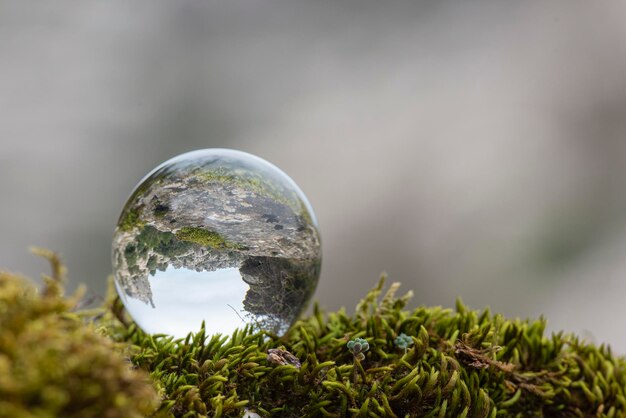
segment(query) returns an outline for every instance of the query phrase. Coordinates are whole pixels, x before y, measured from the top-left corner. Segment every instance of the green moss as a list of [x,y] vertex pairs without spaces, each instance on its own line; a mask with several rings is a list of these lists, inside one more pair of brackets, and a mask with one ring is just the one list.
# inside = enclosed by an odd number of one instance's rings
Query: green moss
[[196,227],[183,227],[175,233],[176,238],[182,241],[195,243],[202,246],[218,249],[242,249],[240,245],[227,241],[224,237],[216,232],[202,228]]
[[[383,296],[383,280],[359,303],[353,316],[341,311],[325,314],[316,306],[312,315],[297,322],[283,338],[247,328],[235,331],[231,336],[206,335],[203,329],[183,339],[144,334],[127,316],[118,297],[111,296],[102,310],[74,312],[79,297],[63,298],[58,280],[48,279],[42,296],[13,276],[2,274],[0,282],[0,416],[129,417],[150,414],[155,395],[136,368],[150,374],[161,400],[153,415],[169,417],[241,416],[246,408],[263,416],[304,417],[334,416],[407,417],[626,417],[626,359],[614,355],[607,346],[589,344],[570,334],[545,335],[545,320],[527,321],[467,309],[460,301],[455,310],[432,307],[406,308],[411,293],[396,298],[398,284],[392,284]],[[56,276],[61,276],[63,271],[58,259],[53,265]],[[128,356],[133,366],[122,361],[122,355]],[[356,353],[356,343],[367,348]]]
[[[316,307],[312,316],[301,320],[282,338],[245,328],[228,337],[217,335],[207,337],[203,331],[176,342],[167,336],[147,336],[124,317],[119,308],[115,309],[126,325],[110,325],[119,341],[127,342],[138,348],[130,360],[137,366],[149,372],[165,396],[159,411],[169,417],[240,416],[245,408],[266,416],[306,417],[335,416],[413,417],[418,416],[453,417],[535,416],[540,417],[620,417],[626,415],[626,360],[613,355],[608,347],[587,344],[572,334],[544,335],[545,321],[507,320],[500,315],[469,310],[459,302],[455,311],[438,307],[405,310],[410,294],[396,298],[397,283],[379,300],[384,285],[382,280],[357,307],[355,315],[347,315],[343,310],[325,315]],[[358,362],[346,343],[357,338],[366,340],[370,348]],[[269,350],[279,348],[293,354],[301,364],[277,361],[275,353],[268,357]],[[397,348],[395,339],[403,333],[413,341],[405,350]]]
[[145,222],[140,220],[140,207],[133,207],[125,209],[118,223],[118,228],[123,231],[127,232],[145,225]]
[[158,398],[145,372],[132,369],[125,358],[126,349],[101,334],[92,320],[93,314],[86,311],[80,314],[75,312],[82,293],[78,293],[68,298],[63,297],[60,283],[64,270],[56,257],[50,252],[37,250],[39,254],[46,256],[53,263],[53,277],[45,277],[46,284],[41,293],[24,279],[8,273],[0,273],[0,417],[15,418],[40,417],[59,417],[78,418],[99,417],[122,418],[143,417],[152,413],[158,404]]
[[260,176],[259,174],[245,170],[228,170],[221,167],[211,170],[202,169],[195,174],[204,181],[231,184],[242,189],[270,199],[275,202],[282,204],[290,208],[293,212],[301,217],[307,224],[312,224],[311,217],[302,201],[292,190],[288,190],[284,187]]

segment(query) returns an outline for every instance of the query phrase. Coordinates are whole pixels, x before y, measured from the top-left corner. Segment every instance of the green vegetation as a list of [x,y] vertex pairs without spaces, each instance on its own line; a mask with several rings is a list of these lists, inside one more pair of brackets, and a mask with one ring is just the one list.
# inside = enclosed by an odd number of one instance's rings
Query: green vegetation
[[394,341],[394,344],[399,348],[404,350],[405,354],[406,354],[408,347],[410,347],[413,343],[413,339],[402,332],[401,334],[396,337]]
[[348,342],[347,345],[348,350],[352,353],[356,360],[361,361],[365,359],[365,352],[369,351],[369,344],[365,338],[356,338]]
[[245,170],[228,170],[222,167],[209,170],[205,168],[200,169],[195,174],[204,181],[221,183],[234,185],[240,188],[268,198],[275,202],[282,204],[288,207],[296,214],[300,216],[306,225],[312,225],[312,220],[310,215],[301,199],[292,190],[288,190],[283,186],[272,182],[256,173]]
[[173,233],[169,232],[162,232],[152,226],[148,225],[142,227],[135,240],[124,247],[124,255],[130,272],[134,273],[138,273],[138,261],[147,259],[147,267],[152,271],[159,269],[164,270],[167,265],[164,261],[159,262],[154,256],[148,256],[152,252],[171,259],[182,256],[188,253],[193,245],[191,242],[185,242],[177,239]]
[[126,349],[101,334],[89,319],[94,314],[89,312],[75,313],[76,308],[83,292],[79,291],[68,299],[62,296],[61,281],[65,271],[54,255],[47,251],[37,250],[39,254],[49,258],[52,263],[54,272],[52,277],[45,277],[45,286],[39,294],[35,287],[24,279],[8,273],[0,273],[0,417],[13,418],[48,417],[81,418],[98,417],[121,418],[143,417],[151,413],[158,404],[157,395],[145,372],[132,369],[125,358]]
[[[397,284],[392,285],[380,302],[383,280],[358,305],[355,315],[349,317],[343,310],[326,316],[316,307],[312,316],[299,321],[283,339],[246,329],[235,332],[230,339],[218,335],[205,339],[204,331],[175,343],[167,336],[146,336],[133,325],[114,327],[120,341],[127,341],[137,347],[132,363],[150,372],[165,396],[158,411],[175,416],[239,416],[245,407],[265,416],[389,416],[484,417],[509,416],[582,417],[586,416],[617,417],[626,414],[626,361],[612,355],[608,347],[588,345],[572,335],[544,335],[545,321],[506,320],[499,315],[469,310],[459,302],[456,310],[422,307],[409,311],[404,309],[411,294],[396,298]],[[268,360],[269,349],[279,349],[294,355],[301,363],[301,368]],[[394,340],[403,333],[411,337],[412,343],[405,353],[398,353]],[[353,352],[358,341],[363,358],[357,361]],[[355,341],[351,350],[345,348],[350,340]],[[363,339],[370,350],[364,350]]]
[[364,377],[365,373],[361,364],[361,362],[365,360],[365,354],[369,349],[369,344],[366,339],[358,337],[348,342],[347,345],[348,350],[352,353],[354,358],[353,373],[353,382],[355,386],[358,384],[357,373],[359,370]]
[[167,268],[169,260],[177,259],[183,260],[199,246],[221,250],[246,249],[243,246],[227,241],[219,234],[202,228],[184,227],[174,233],[167,231],[160,231],[152,225],[145,225],[139,229],[135,238],[123,247],[123,255],[130,273],[139,275],[144,265],[152,275],[158,270],[163,271]]
[[183,227],[175,233],[176,238],[182,241],[195,243],[202,246],[217,249],[242,249],[241,245],[227,241],[223,236],[216,232],[198,227]]
[[118,228],[123,231],[127,232],[145,225],[145,222],[140,220],[140,215],[141,209],[138,207],[134,207],[125,209],[119,222],[118,223]]
[[[128,355],[133,366],[149,373],[162,400],[151,415],[172,417],[241,416],[246,409],[264,416],[301,417],[335,416],[408,417],[622,417],[626,415],[626,359],[613,355],[608,347],[591,345],[567,334],[544,335],[545,321],[508,320],[499,315],[469,310],[459,301],[455,311],[438,307],[405,308],[411,295],[396,297],[399,284],[392,284],[383,296],[383,280],[359,303],[353,316],[343,310],[325,315],[317,306],[312,315],[297,322],[283,338],[246,328],[235,332],[232,336],[206,336],[203,329],[178,341],[163,335],[146,335],[128,318],[119,299],[112,296],[99,311],[73,313],[78,297],[66,299],[60,295],[60,287],[51,280],[40,297],[14,277],[4,274],[0,278],[0,411],[11,411],[5,416],[134,417],[149,410],[154,396],[151,388],[114,351]],[[92,322],[98,323],[98,331],[110,339],[98,336]],[[50,351],[50,339],[59,350]],[[128,408],[124,414],[115,412],[118,408]]]

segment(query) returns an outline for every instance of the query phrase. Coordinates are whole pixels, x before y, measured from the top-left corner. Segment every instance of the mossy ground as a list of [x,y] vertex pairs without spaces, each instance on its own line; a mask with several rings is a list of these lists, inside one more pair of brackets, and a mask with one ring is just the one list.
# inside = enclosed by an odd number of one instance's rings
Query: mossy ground
[[[132,358],[134,364],[150,372],[165,396],[159,411],[176,416],[240,416],[245,407],[263,416],[301,416],[478,417],[512,416],[523,417],[581,417],[596,416],[617,417],[626,416],[626,364],[623,358],[613,356],[608,347],[588,345],[572,335],[544,335],[545,321],[508,320],[499,315],[469,310],[459,302],[455,310],[422,307],[409,311],[404,309],[410,295],[396,299],[397,284],[392,285],[379,302],[383,284],[382,280],[359,305],[352,317],[343,311],[325,315],[316,307],[313,315],[300,321],[282,338],[245,329],[229,337],[213,336],[205,340],[204,331],[177,342],[166,336],[147,336],[132,325],[118,327],[117,339],[131,343],[137,350]],[[268,361],[268,349],[281,348],[296,356],[302,367]],[[367,340],[370,348],[362,361],[357,361],[347,347],[348,341],[357,337]],[[414,343],[405,351],[395,346],[394,341],[401,332],[411,337]]]
[[182,227],[175,234],[176,238],[182,241],[195,243],[205,247],[209,247],[217,249],[238,249],[242,248],[240,245],[230,242],[217,232],[198,227]]
[[[99,332],[116,342],[119,352],[127,354],[133,366],[149,373],[160,397],[160,404],[151,414],[155,416],[177,417],[242,416],[247,409],[262,416],[309,417],[328,416],[435,417],[626,417],[626,359],[612,354],[608,347],[591,345],[567,334],[544,335],[545,321],[508,320],[499,315],[469,310],[459,301],[455,310],[432,307],[405,308],[411,294],[396,298],[397,284],[393,284],[384,294],[382,279],[349,316],[344,310],[324,315],[316,306],[312,315],[297,322],[285,336],[280,337],[246,328],[227,336],[206,336],[203,330],[178,341],[163,335],[148,335],[139,330],[126,315],[118,298],[111,297],[95,314],[82,315],[91,319],[85,327],[98,326]],[[78,404],[85,395],[75,381],[50,380],[46,387],[59,387],[70,392]],[[0,401],[7,405],[17,400],[28,407],[31,398],[16,398],[0,390]],[[348,350],[347,342],[363,338],[370,348],[357,356],[354,343]],[[128,386],[111,386],[130,402],[138,396]],[[21,378],[12,368],[3,367],[3,381],[14,381]],[[58,364],[32,360],[36,370],[55,369]],[[413,341],[407,347],[396,347],[395,340],[403,333]],[[13,327],[29,327],[29,320],[24,320]],[[82,416],[107,416],[91,412]],[[91,384],[100,385],[97,374]],[[6,343],[3,330],[0,348]],[[137,384],[135,390],[149,386]],[[106,402],[99,402],[100,407],[107,408]],[[30,391],[41,390],[43,383]],[[60,313],[57,321],[66,321]],[[64,416],[52,413],[43,416]]]

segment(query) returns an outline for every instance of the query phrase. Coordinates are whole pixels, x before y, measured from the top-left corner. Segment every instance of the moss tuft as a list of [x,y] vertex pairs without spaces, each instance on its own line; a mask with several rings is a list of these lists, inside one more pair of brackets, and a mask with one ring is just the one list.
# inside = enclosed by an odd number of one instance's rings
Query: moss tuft
[[58,259],[52,252],[36,250],[38,254],[48,257],[53,267],[53,276],[44,277],[46,285],[41,293],[23,278],[7,273],[0,273],[0,417],[20,418],[35,417],[99,417],[122,418],[142,417],[151,414],[158,404],[157,396],[145,372],[133,370],[123,356],[124,349],[99,333],[86,311],[80,314],[75,311],[81,295],[81,291],[68,298],[63,297],[61,283],[64,271]]
[[[0,279],[0,417],[129,417],[150,416],[169,417],[242,416],[247,409],[263,416],[300,417],[336,416],[418,417],[621,417],[626,416],[626,359],[613,355],[609,347],[587,344],[575,336],[561,333],[545,336],[545,321],[510,320],[498,315],[468,309],[459,301],[455,310],[432,307],[405,309],[411,293],[396,298],[399,284],[392,284],[382,298],[384,279],[364,297],[352,316],[343,311],[325,314],[316,306],[312,315],[297,322],[283,338],[247,328],[235,331],[231,336],[206,335],[204,329],[177,341],[165,335],[148,335],[137,328],[124,311],[121,301],[112,293],[104,308],[90,311],[76,311],[80,294],[65,299],[60,284],[64,269],[55,257],[45,252],[53,262],[54,275],[48,279],[41,295],[19,278],[3,273]],[[155,393],[137,368],[149,374],[162,398],[154,411]],[[124,362],[122,355],[128,356],[131,363]]]
[[223,236],[216,232],[202,228],[196,227],[183,227],[176,232],[175,235],[179,240],[198,244],[205,247],[209,247],[217,249],[241,249],[240,245],[227,241]]
[[127,208],[123,213],[121,218],[118,223],[118,228],[123,231],[127,232],[145,225],[145,222],[140,220],[140,208],[136,207],[131,208]]
[[[405,307],[410,296],[394,297],[399,284],[393,284],[381,300],[382,280],[358,306],[354,315],[349,316],[343,310],[325,315],[316,307],[312,316],[301,320],[282,339],[267,333],[255,333],[249,328],[237,331],[231,336],[206,336],[204,330],[179,341],[163,335],[147,336],[122,315],[118,301],[114,310],[127,325],[111,323],[110,327],[119,340],[132,344],[137,350],[131,358],[132,363],[149,372],[165,396],[158,412],[172,417],[239,416],[246,410],[254,411],[262,416],[308,417],[330,416],[414,417],[419,416],[452,417],[538,416],[561,417],[584,416],[617,417],[626,415],[626,360],[613,355],[608,347],[589,345],[571,334],[544,335],[545,321],[508,320],[499,315],[469,310],[459,301],[456,310],[421,307],[408,311]],[[398,350],[396,339],[404,334],[406,350]],[[357,362],[354,351],[357,341],[362,348]]]

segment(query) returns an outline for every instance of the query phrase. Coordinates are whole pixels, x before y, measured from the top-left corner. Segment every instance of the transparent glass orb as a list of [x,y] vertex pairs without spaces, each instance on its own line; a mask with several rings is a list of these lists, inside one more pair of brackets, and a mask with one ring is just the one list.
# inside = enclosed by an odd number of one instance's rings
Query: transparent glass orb
[[165,162],[153,170],[138,184],[124,207],[114,233],[112,255],[116,288],[128,312],[142,329],[151,334],[162,333],[180,337],[199,330],[203,320],[208,334],[218,333],[229,334],[247,324],[280,335],[284,334],[305,308],[313,294],[318,281],[321,262],[320,239],[316,220],[311,207],[302,191],[284,172],[261,158],[243,152],[224,149],[207,149],[182,154]]

